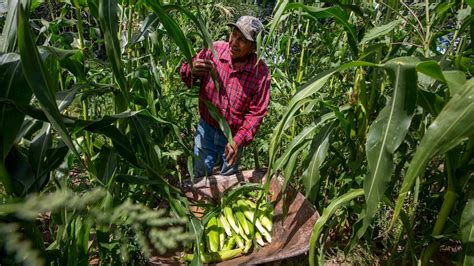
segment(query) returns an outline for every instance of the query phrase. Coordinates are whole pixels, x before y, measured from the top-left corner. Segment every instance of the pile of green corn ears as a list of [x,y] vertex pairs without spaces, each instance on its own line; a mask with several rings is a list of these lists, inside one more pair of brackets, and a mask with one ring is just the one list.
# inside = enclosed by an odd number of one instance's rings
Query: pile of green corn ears
[[[202,240],[199,244],[199,252],[201,263],[209,263],[227,260],[246,254],[256,245],[263,247],[272,241],[272,235],[273,205],[267,198],[268,194],[263,191],[261,184],[246,184],[237,188],[225,192],[220,202],[220,206],[211,206],[206,209],[206,213],[202,219],[204,230]],[[192,261],[197,250],[196,243],[193,247],[194,254],[183,254],[185,261]]]

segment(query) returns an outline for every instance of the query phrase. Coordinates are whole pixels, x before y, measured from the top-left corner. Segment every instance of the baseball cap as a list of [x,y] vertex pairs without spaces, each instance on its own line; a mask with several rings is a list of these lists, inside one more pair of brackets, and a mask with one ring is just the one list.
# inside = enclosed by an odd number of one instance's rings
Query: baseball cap
[[255,42],[259,33],[263,30],[263,25],[259,19],[255,17],[251,16],[242,16],[234,23],[229,23],[226,25],[237,27],[242,33],[245,37],[247,39]]

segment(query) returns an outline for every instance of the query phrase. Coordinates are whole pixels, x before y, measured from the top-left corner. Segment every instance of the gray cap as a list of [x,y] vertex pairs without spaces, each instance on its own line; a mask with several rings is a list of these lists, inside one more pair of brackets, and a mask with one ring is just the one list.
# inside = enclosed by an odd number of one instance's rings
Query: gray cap
[[251,16],[243,16],[238,19],[236,23],[229,23],[226,25],[230,26],[234,26],[238,28],[242,33],[245,37],[247,39],[255,42],[258,35],[263,29],[263,25],[259,19],[255,17]]

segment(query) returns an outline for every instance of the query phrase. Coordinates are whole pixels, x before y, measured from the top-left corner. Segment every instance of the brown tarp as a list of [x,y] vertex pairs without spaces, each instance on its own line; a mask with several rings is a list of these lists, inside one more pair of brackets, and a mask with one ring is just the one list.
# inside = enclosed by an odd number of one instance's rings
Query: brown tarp
[[[272,197],[272,201],[276,201],[273,222],[272,243],[265,246],[255,249],[250,253],[237,258],[219,263],[216,265],[248,265],[268,263],[278,261],[307,253],[312,229],[319,215],[312,205],[306,200],[302,194],[298,192],[290,186],[286,190],[285,197],[281,194],[282,178],[271,179],[270,190]],[[201,179],[190,185],[185,188],[186,196],[192,200],[218,199],[225,189],[238,185],[239,182],[262,182],[265,178],[265,169],[259,169],[240,172],[236,175],[228,176],[215,175]],[[178,264],[165,256],[163,257],[152,257],[149,263],[162,265],[171,264]],[[286,218],[283,217],[283,200],[288,211]]]

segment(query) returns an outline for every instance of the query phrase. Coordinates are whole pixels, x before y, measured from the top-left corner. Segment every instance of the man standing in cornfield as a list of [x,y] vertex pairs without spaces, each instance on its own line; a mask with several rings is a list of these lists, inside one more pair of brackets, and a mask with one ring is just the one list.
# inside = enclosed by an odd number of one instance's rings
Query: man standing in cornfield
[[[251,16],[242,16],[234,23],[228,24],[232,31],[228,42],[218,41],[213,44],[219,58],[212,57],[212,52],[208,49],[201,50],[192,60],[192,69],[188,63],[183,63],[180,73],[183,81],[190,87],[196,80],[200,80],[199,109],[201,118],[198,124],[195,137],[194,152],[197,158],[194,162],[194,175],[198,177],[211,174],[215,164],[221,157],[220,174],[225,175],[230,175],[237,172],[243,146],[248,145],[254,137],[264,117],[267,113],[270,94],[270,75],[267,65],[260,59],[257,63],[256,48],[256,37],[263,31],[263,26],[259,19]],[[206,104],[207,100],[216,107],[221,116],[228,122],[233,136],[233,142],[228,142],[224,134],[219,128],[219,124],[212,116]],[[216,88],[212,75],[216,78],[219,87]]]

